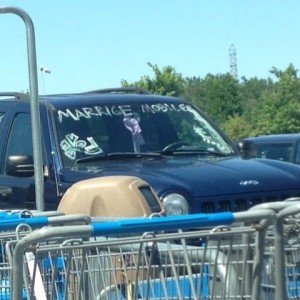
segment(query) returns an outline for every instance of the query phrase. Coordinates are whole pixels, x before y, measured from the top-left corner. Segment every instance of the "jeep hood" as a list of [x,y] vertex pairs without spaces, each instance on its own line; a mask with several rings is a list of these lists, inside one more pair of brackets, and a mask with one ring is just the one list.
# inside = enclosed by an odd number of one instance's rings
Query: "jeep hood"
[[238,157],[223,158],[183,157],[178,157],[159,159],[138,159],[116,160],[103,161],[86,164],[79,164],[75,167],[61,170],[61,180],[72,183],[77,181],[100,176],[110,176],[119,175],[136,176],[141,178],[146,181],[155,189],[159,196],[171,191],[181,191],[196,197],[224,195],[267,191],[297,189],[300,185],[300,167],[296,165],[275,160],[259,159],[244,160]]

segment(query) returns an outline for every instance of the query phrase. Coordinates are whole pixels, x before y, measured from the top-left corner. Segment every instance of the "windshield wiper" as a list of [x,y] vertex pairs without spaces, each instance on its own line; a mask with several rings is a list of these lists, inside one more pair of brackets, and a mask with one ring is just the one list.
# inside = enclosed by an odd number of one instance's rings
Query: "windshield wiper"
[[225,153],[217,151],[207,149],[203,149],[188,147],[182,147],[182,148],[174,150],[170,150],[160,151],[159,153],[163,155],[210,155],[214,156],[225,157],[233,155],[233,153]]
[[90,156],[88,156],[81,158],[76,159],[76,163],[83,163],[96,161],[107,160],[121,159],[132,158],[158,158],[163,157],[163,154],[159,153],[151,152],[140,153],[128,152],[115,152],[111,153],[104,153],[96,155]]

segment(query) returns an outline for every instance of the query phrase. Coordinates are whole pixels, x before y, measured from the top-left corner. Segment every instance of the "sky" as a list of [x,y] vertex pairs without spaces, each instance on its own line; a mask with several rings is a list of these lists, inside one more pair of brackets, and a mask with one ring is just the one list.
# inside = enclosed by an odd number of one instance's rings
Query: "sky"
[[[118,0],[53,0],[49,1],[35,0],[0,0],[0,7],[14,6],[24,10],[31,18],[34,24],[38,75],[39,94],[81,92],[105,88],[120,87],[122,79],[132,83],[147,75],[153,78],[154,74],[147,63],[155,64],[161,69],[167,66],[171,66],[184,77],[204,77],[208,74],[223,74],[231,71],[229,48],[234,45],[236,52],[237,73],[239,79],[245,77],[249,79],[255,77],[262,79],[272,78],[270,71],[273,67],[284,71],[292,62],[296,69],[300,68],[300,0]],[[14,14],[0,14],[0,92],[9,91],[29,91],[28,62],[25,25],[22,19]],[[51,70],[51,74],[40,72],[41,67],[46,67]]]

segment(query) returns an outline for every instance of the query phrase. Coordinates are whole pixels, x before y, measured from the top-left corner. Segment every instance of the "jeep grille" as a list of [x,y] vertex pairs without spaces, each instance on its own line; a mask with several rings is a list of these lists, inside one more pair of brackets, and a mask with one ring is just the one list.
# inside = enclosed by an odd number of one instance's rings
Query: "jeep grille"
[[291,197],[300,197],[300,190],[296,190],[283,193],[277,192],[279,193],[269,192],[257,194],[239,195],[234,195],[215,198],[214,196],[209,199],[207,197],[204,203],[202,199],[198,199],[200,205],[199,210],[204,213],[208,213],[229,211],[233,212],[244,211],[258,204],[277,201],[281,201]]

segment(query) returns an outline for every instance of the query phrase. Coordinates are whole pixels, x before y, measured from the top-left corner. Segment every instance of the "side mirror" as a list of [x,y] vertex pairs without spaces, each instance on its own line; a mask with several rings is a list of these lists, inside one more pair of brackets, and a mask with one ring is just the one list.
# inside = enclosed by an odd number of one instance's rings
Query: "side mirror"
[[12,155],[7,158],[5,171],[7,175],[18,177],[32,177],[34,174],[34,167],[33,160],[32,156],[28,155]]
[[256,148],[253,142],[247,141],[240,141],[237,143],[237,147],[239,151],[241,157],[245,159],[254,158],[256,157]]

